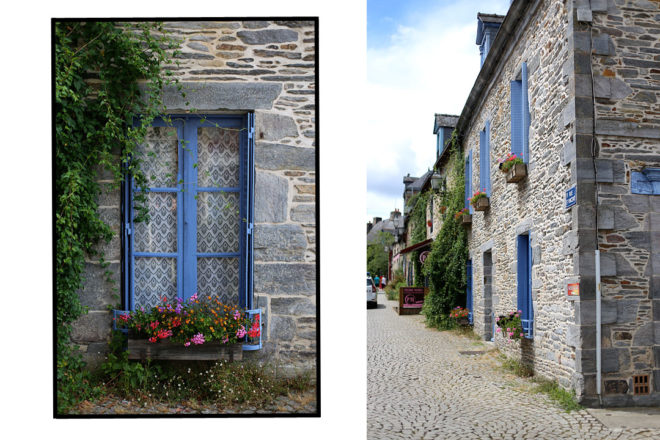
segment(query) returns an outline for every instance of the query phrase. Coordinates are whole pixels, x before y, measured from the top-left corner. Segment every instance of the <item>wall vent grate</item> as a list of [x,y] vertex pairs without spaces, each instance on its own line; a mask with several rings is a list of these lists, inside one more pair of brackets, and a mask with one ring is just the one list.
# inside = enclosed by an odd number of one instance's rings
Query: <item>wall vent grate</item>
[[645,375],[637,375],[633,376],[633,393],[636,395],[642,395],[650,393],[649,380],[649,375],[647,374]]

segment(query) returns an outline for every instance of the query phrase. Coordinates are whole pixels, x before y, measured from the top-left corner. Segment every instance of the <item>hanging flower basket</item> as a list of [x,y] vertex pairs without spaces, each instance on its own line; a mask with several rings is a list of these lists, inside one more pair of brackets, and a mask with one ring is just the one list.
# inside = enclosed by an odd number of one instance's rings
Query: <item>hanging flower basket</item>
[[522,163],[517,163],[510,167],[510,169],[506,175],[506,183],[516,183],[524,179],[527,175],[527,168],[526,164]]
[[475,211],[486,211],[489,207],[489,199],[484,189],[483,191],[478,191],[474,193],[472,198],[469,199],[469,200]]
[[430,220],[427,221],[427,226],[430,227],[432,226],[432,221]]
[[455,218],[460,224],[465,225],[470,225],[472,221],[472,217],[469,213],[469,212],[468,208],[463,208],[454,215]]
[[443,214],[446,212],[447,208],[447,206],[440,206],[440,213]]

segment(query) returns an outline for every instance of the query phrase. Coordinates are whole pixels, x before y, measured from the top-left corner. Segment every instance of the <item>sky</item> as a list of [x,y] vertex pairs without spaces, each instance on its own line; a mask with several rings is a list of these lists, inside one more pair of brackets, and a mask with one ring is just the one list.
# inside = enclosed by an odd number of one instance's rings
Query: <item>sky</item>
[[433,134],[434,113],[460,115],[479,70],[479,49],[476,44],[477,12],[505,15],[510,4],[510,0],[411,0],[406,2],[389,0],[367,0],[367,78],[365,107],[366,131],[369,135],[366,154],[367,164],[367,222],[374,217],[387,217],[394,208],[403,209],[403,175],[419,177],[434,165],[436,151],[436,138]]

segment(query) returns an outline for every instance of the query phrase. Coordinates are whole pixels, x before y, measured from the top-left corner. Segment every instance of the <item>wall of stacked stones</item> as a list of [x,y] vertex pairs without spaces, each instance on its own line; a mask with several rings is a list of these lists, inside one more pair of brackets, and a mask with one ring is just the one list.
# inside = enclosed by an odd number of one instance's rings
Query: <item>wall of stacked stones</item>
[[[603,391],[607,402],[630,404],[637,402],[660,402],[660,196],[631,194],[631,173],[647,167],[660,167],[660,3],[656,1],[610,0],[592,5],[593,20],[591,33],[592,47],[591,65],[593,74],[598,152],[596,171],[584,176],[596,182],[598,197],[598,239],[601,257],[603,331],[602,346]],[[632,375],[650,375],[651,396],[633,395]]]
[[[315,31],[313,22],[289,21],[251,21],[247,22],[166,22],[164,27],[181,42],[182,53],[176,58],[180,65],[171,66],[187,93],[188,107],[172,88],[166,91],[165,100],[169,112],[191,107],[201,112],[255,113],[255,181],[254,278],[254,306],[264,310],[264,349],[245,354],[281,367],[285,371],[315,369],[316,349],[316,265],[315,72]],[[102,246],[114,284],[105,280],[105,270],[97,259],[88,259],[85,271],[86,282],[80,294],[83,304],[89,307],[89,313],[81,318],[75,327],[73,338],[82,348],[92,365],[102,359],[110,335],[111,317],[106,306],[118,304],[113,296],[120,288],[120,192],[111,188],[112,177],[100,169],[97,180],[107,188],[99,198],[99,213],[117,234],[109,244]]]
[[[497,316],[517,309],[517,260],[516,237],[521,234],[530,234],[533,257],[532,292],[534,311],[534,338],[521,343],[507,343],[500,337],[495,339],[508,356],[520,358],[531,365],[539,375],[558,380],[565,387],[575,386],[576,378],[575,348],[566,343],[567,330],[574,318],[574,305],[565,299],[566,279],[574,273],[573,257],[564,244],[572,229],[572,213],[564,210],[564,195],[570,183],[570,168],[562,163],[562,146],[572,138],[571,129],[562,123],[561,112],[569,101],[571,90],[569,75],[562,67],[568,58],[567,25],[567,8],[563,1],[547,0],[539,3],[535,11],[526,15],[516,29],[512,44],[506,51],[474,115],[464,138],[464,155],[471,150],[473,157],[471,194],[482,187],[479,181],[480,152],[479,133],[490,120],[490,165],[491,187],[490,209],[485,212],[474,212],[468,238],[473,266],[474,311],[474,328],[477,333],[488,338],[492,335],[491,311]],[[498,160],[511,151],[510,82],[516,78],[523,60],[527,62],[531,121],[529,137],[529,152],[528,177],[519,183],[506,183],[504,174],[498,168]],[[490,268],[484,266],[484,253],[488,252],[493,264]],[[492,302],[484,294],[489,288],[492,295]]]

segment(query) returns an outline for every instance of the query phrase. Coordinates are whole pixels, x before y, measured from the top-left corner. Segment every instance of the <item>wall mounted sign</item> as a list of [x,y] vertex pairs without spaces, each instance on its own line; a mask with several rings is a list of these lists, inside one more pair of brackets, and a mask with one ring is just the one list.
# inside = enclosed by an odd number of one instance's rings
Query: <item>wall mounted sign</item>
[[579,298],[580,293],[579,290],[579,283],[569,283],[571,284],[567,284],[567,297],[570,299],[575,299]]
[[565,209],[568,209],[576,204],[576,186],[573,186],[566,191],[566,204]]
[[421,253],[420,254],[419,259],[420,263],[424,263],[429,254],[429,251],[425,251]]

